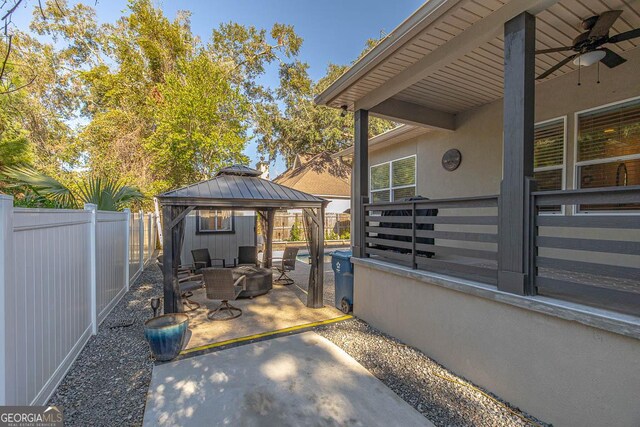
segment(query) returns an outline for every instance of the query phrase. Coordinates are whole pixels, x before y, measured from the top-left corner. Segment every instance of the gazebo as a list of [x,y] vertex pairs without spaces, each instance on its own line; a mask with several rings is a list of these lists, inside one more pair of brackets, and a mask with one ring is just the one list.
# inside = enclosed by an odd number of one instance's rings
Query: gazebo
[[213,179],[208,180],[160,194],[157,198],[162,208],[164,299],[164,313],[173,313],[182,310],[177,275],[184,235],[184,221],[187,215],[195,209],[255,210],[260,220],[265,243],[263,257],[263,266],[270,269],[272,260],[272,246],[275,211],[285,209],[303,209],[311,262],[308,291],[307,306],[313,308],[323,307],[324,213],[328,201],[324,199],[260,178],[261,172],[242,165],[235,165],[220,170]]

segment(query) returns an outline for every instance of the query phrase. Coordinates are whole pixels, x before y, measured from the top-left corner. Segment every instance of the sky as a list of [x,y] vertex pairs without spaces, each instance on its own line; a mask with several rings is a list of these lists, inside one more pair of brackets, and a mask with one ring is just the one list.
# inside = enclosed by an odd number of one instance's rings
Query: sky
[[[309,74],[315,81],[324,75],[328,63],[347,64],[354,60],[362,50],[367,39],[379,37],[390,32],[420,6],[425,0],[172,0],[155,1],[169,19],[175,18],[177,10],[188,10],[192,12],[191,19],[192,31],[205,42],[210,38],[211,30],[221,23],[233,21],[241,24],[270,29],[274,23],[292,24],[296,32],[304,41],[298,58],[310,65]],[[95,6],[99,22],[113,22],[126,12],[127,0],[98,0]],[[30,10],[37,1],[31,0],[13,16],[14,22],[19,29],[27,30],[30,18]],[[261,82],[269,87],[278,87],[278,76],[276,67],[268,69]],[[259,160],[255,142],[251,141],[244,152],[251,158],[251,167]],[[285,170],[284,162],[279,158],[271,167],[271,176],[274,177]],[[84,1],[92,6],[94,0]]]

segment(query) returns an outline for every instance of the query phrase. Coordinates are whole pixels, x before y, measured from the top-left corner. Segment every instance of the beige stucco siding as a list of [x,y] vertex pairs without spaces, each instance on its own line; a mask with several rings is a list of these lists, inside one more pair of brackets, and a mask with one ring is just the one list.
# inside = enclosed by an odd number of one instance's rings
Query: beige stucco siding
[[[414,154],[417,154],[417,194],[432,198],[463,197],[498,193],[502,170],[502,100],[459,114],[456,118],[457,131],[433,131],[404,142],[371,152],[369,157],[371,165]],[[574,113],[623,100],[640,96],[640,48],[626,53],[627,62],[612,70],[600,66],[600,84],[597,84],[596,66],[581,69],[581,86],[577,85],[577,73],[573,72],[536,86],[536,122],[567,116],[566,163],[566,188],[574,188],[574,175],[573,160],[575,133]],[[462,154],[462,163],[456,171],[448,172],[441,165],[441,157],[449,148],[458,148]]]
[[456,373],[506,399],[512,404],[556,426],[638,426],[640,422],[640,341],[571,321],[498,302],[362,265],[355,265],[354,314],[375,327],[422,351]]

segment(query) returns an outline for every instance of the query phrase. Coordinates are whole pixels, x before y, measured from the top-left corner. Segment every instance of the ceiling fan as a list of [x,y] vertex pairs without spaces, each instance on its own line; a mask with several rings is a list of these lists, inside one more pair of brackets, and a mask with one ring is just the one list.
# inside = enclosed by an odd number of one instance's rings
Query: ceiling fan
[[583,20],[581,26],[586,31],[582,33],[573,40],[572,46],[560,47],[540,50],[536,50],[536,54],[543,54],[556,52],[571,51],[577,52],[572,55],[564,59],[554,66],[540,75],[535,79],[539,80],[545,78],[566,64],[573,59],[575,64],[579,66],[588,66],[596,63],[599,61],[608,67],[613,68],[627,61],[619,55],[607,48],[602,46],[608,43],[617,43],[635,38],[640,37],[640,28],[635,29],[611,36],[609,36],[609,30],[622,13],[621,9],[603,12],[602,14],[590,17]]

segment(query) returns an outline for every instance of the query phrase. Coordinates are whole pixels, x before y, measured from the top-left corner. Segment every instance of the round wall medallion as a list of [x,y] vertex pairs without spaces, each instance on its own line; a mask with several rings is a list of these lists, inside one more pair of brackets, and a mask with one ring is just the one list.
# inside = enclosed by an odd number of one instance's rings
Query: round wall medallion
[[442,160],[442,167],[448,171],[452,171],[456,170],[459,166],[462,158],[461,153],[458,149],[450,149],[443,155]]

